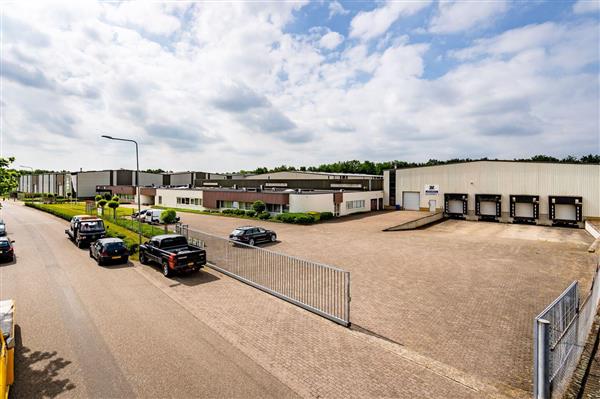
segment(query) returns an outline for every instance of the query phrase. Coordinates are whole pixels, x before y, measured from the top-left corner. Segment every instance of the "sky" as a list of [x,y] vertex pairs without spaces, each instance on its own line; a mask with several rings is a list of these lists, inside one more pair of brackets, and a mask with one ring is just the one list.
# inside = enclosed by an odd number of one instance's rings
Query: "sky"
[[600,90],[599,86],[600,1],[373,1],[99,2],[87,1],[0,2],[0,154],[17,157],[15,164],[53,170],[135,168],[134,144],[101,139],[102,134],[135,139],[140,143],[140,167],[173,170],[231,171],[281,165],[308,166],[350,159],[422,161],[463,157],[512,159],[544,154],[560,157],[600,152]]

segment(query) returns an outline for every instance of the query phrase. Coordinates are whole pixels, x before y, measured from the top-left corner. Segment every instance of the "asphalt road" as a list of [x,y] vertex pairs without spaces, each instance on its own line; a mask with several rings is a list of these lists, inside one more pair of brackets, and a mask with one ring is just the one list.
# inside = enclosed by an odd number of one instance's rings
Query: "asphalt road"
[[68,222],[12,202],[4,202],[1,214],[6,223],[9,237],[15,241],[17,262],[0,264],[0,298],[14,298],[16,302],[17,342],[16,353],[16,378],[11,398],[58,397],[245,397],[296,397],[295,393],[197,319],[144,277],[136,268],[145,266],[122,265],[99,267],[88,256],[87,249],[79,249],[63,234]]

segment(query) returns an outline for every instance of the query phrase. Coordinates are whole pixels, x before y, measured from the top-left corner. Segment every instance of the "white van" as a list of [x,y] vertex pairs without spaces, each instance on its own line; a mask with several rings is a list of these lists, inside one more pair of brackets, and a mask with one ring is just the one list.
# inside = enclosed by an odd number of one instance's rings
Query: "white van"
[[158,209],[148,209],[144,215],[143,217],[144,217],[143,221],[147,223],[154,224],[159,224],[161,221],[161,215],[163,211],[164,210]]

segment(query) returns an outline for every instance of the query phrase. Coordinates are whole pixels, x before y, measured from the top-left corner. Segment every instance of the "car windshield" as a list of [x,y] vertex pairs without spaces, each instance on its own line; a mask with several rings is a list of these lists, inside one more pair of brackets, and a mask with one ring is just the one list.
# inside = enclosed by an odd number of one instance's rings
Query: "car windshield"
[[81,223],[80,228],[81,231],[84,232],[99,231],[104,230],[104,226],[102,221],[86,221]]
[[0,240],[0,248],[6,248],[10,247],[10,243],[6,240],[2,240],[1,242]]
[[113,242],[105,244],[105,248],[110,251],[111,251],[123,249],[124,247],[123,243],[119,242]]
[[246,232],[243,230],[237,229],[232,232],[232,235],[237,236],[243,235]]

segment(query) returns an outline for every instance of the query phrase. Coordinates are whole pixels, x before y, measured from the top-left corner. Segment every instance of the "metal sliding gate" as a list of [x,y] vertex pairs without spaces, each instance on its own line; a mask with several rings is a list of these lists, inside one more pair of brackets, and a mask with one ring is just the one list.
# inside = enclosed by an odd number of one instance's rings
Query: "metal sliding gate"
[[534,319],[534,398],[538,399],[555,398],[560,398],[567,388],[578,363],[592,326],[593,321],[600,301],[600,264],[596,269],[591,289],[584,300],[580,302],[579,283],[575,281],[541,313]]
[[203,232],[190,229],[187,225],[177,224],[176,232],[187,237],[190,243],[206,248],[208,266],[227,275],[284,300],[345,326],[350,326],[350,273],[334,267],[239,243]]

